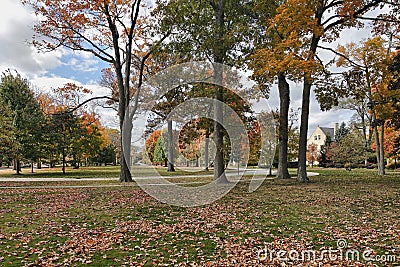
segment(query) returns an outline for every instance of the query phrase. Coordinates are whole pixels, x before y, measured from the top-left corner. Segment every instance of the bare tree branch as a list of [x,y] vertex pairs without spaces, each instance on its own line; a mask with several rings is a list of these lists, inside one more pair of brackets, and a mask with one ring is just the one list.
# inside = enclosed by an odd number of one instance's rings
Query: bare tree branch
[[343,54],[331,48],[327,47],[325,47],[318,45],[318,48],[332,52],[337,55],[344,58],[351,64],[364,70],[366,69],[365,66],[363,66],[351,60],[350,58]]

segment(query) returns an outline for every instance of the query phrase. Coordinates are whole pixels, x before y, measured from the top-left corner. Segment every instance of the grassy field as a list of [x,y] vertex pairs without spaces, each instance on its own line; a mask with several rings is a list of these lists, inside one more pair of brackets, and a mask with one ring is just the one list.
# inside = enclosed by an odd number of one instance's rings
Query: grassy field
[[[120,166],[109,166],[105,167],[103,166],[101,167],[82,167],[78,169],[74,169],[70,167],[66,167],[66,174],[64,175],[62,171],[61,167],[51,168],[34,169],[34,173],[31,173],[30,168],[26,168],[22,169],[22,173],[20,175],[16,175],[12,169],[6,169],[0,170],[0,177],[15,178],[30,178],[28,177],[37,178],[118,178],[119,174]],[[165,176],[187,175],[200,174],[212,174],[211,170],[208,172],[200,170],[196,171],[190,171],[178,170],[173,173],[168,173],[166,168],[158,166],[154,167],[154,168],[160,175]],[[153,173],[151,168],[144,166],[134,166],[136,176],[145,176]]]
[[[95,266],[190,266],[194,265],[209,266],[277,266],[283,263],[290,266],[387,266],[400,266],[400,173],[392,172],[384,177],[377,176],[374,170],[354,170],[350,172],[339,170],[314,170],[321,174],[312,178],[312,183],[300,184],[294,180],[266,180],[256,192],[248,193],[248,182],[241,182],[225,197],[210,205],[193,208],[174,207],[161,203],[149,196],[134,184],[122,185],[113,181],[97,181],[90,184],[105,187],[59,188],[20,188],[0,189],[0,266],[82,266],[88,264]],[[87,181],[65,182],[29,182],[28,185],[85,185]],[[304,251],[315,251],[316,258],[299,258]],[[95,170],[89,175],[85,169],[81,177],[99,177]],[[349,251],[358,251],[360,260],[345,253]],[[118,177],[117,169],[110,167],[109,176]],[[329,257],[324,252],[330,249],[337,249],[342,248]],[[0,182],[0,186],[15,186],[14,182]],[[277,254],[280,250],[287,252],[279,258]],[[366,261],[362,258],[363,253],[368,256]]]

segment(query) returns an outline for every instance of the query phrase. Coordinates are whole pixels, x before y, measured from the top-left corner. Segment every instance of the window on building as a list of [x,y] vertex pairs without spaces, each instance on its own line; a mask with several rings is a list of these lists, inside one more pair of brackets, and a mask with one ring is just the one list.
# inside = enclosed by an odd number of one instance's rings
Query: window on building
[[319,134],[318,136],[318,140],[321,140],[321,136]]
[[316,135],[314,138],[316,140],[318,140]]

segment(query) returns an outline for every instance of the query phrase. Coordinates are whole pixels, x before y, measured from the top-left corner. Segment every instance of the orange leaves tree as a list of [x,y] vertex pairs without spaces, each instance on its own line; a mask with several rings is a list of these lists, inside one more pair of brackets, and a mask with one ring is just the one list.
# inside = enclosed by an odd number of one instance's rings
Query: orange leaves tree
[[292,66],[290,73],[301,79],[303,83],[303,91],[299,149],[299,164],[297,177],[299,181],[304,182],[308,181],[306,170],[307,161],[306,157],[307,145],[307,137],[311,89],[314,84],[317,77],[326,74],[325,66],[317,53],[319,49],[332,50],[330,48],[322,46],[320,42],[331,42],[337,39],[341,30],[347,27],[362,27],[361,19],[374,19],[363,17],[367,12],[384,5],[399,5],[397,0],[389,2],[380,0],[368,1],[364,0],[326,1],[287,0],[276,9],[276,13],[271,21],[271,27],[277,28],[281,35],[282,39],[275,44],[275,49],[281,52],[279,61],[284,62],[288,66]]
[[320,156],[320,152],[318,150],[318,146],[315,144],[312,143],[308,145],[307,154],[306,153],[308,162],[310,162],[312,167],[314,166],[314,162],[318,160]]
[[154,163],[154,154],[158,139],[159,139],[162,134],[162,131],[160,130],[155,130],[147,139],[145,145],[145,153],[147,153],[147,155],[151,163]]
[[[166,38],[167,34],[153,38],[154,42],[145,37],[143,28],[149,19],[140,16],[142,8],[146,8],[143,0],[105,0],[71,1],[55,0],[51,1],[43,0],[22,0],[23,3],[33,8],[40,21],[33,27],[37,34],[33,42],[36,47],[45,50],[52,50],[63,47],[76,51],[88,52],[112,66],[116,76],[118,92],[118,111],[120,128],[121,132],[124,126],[127,137],[129,145],[132,128],[132,120],[137,110],[145,66],[155,47]],[[130,162],[129,158],[125,158],[124,154],[128,155],[131,153],[121,153],[121,164],[120,181],[128,182],[133,180],[128,167]],[[132,73],[136,74],[135,86],[135,94],[131,96],[130,91],[132,84]]]
[[392,43],[379,36],[362,41],[358,46],[354,43],[350,43],[344,46],[339,46],[338,51],[343,55],[338,61],[336,65],[350,69],[345,76],[345,81],[348,88],[352,90],[345,91],[345,96],[359,103],[367,103],[368,116],[370,119],[370,127],[375,138],[375,142],[378,165],[378,174],[382,175],[385,174],[384,147],[385,124],[388,124],[395,113],[396,109],[396,104],[400,98],[400,89],[390,90],[390,85],[395,77],[389,68],[393,61],[394,55],[392,51]]

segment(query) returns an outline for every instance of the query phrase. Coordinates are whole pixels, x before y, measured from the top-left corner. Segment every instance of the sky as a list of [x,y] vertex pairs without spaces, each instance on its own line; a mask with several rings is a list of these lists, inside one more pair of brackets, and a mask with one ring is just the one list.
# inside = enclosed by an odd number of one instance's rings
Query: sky
[[[66,83],[72,82],[92,90],[94,95],[108,95],[108,90],[100,86],[99,82],[101,75],[101,70],[109,65],[98,60],[90,54],[73,52],[62,48],[55,51],[44,53],[38,52],[30,43],[34,34],[32,27],[35,21],[35,15],[28,8],[23,6],[18,0],[1,0],[0,5],[0,72],[10,69],[14,69],[30,80],[34,87],[45,92],[51,92],[51,89],[61,87]],[[333,127],[334,123],[347,122],[354,112],[343,110],[336,110],[322,113],[313,93],[310,107],[309,128],[309,136],[317,126],[329,127]],[[117,127],[118,121],[116,117],[116,113],[108,109],[103,109],[99,107],[95,110],[101,115],[103,125],[110,127]],[[301,107],[302,92],[300,84],[291,83],[291,104],[294,109]],[[337,43],[345,44],[345,43],[353,40],[362,38],[367,33],[354,30],[344,31],[341,38]],[[268,102],[271,108],[275,109],[279,107],[279,102],[277,88],[273,86]],[[331,55],[321,55],[328,58]]]

